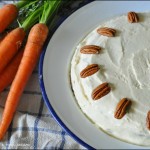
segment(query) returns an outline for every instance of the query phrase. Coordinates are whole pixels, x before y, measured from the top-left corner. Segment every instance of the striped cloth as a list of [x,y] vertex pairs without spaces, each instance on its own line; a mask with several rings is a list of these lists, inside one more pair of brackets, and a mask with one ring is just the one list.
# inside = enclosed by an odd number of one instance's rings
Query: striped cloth
[[[17,111],[5,137],[4,137],[3,141],[0,142],[0,149],[86,149],[83,147],[71,138],[56,122],[52,117],[47,108],[44,102],[42,97],[38,80],[38,67],[36,67],[28,83],[20,100],[19,105],[17,109]],[[77,9],[82,6],[90,2],[89,0],[81,0],[79,1],[72,1],[71,6],[70,4],[67,8],[63,8],[63,11],[59,11],[55,20],[55,24],[52,28],[50,32],[50,37],[63,20]],[[4,106],[5,102],[9,89],[8,87],[5,91],[0,94],[0,118],[3,111]],[[10,1],[2,0],[0,0],[0,6],[1,6],[6,3],[10,3]]]

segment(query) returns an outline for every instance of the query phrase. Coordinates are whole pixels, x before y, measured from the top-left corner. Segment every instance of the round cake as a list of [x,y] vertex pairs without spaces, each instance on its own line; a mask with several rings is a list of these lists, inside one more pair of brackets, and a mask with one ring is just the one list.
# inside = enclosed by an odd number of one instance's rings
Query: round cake
[[150,74],[150,13],[144,13],[128,12],[127,14],[114,18],[106,22],[101,24],[87,35],[76,47],[71,63],[71,78],[72,88],[76,99],[79,106],[85,115],[87,117],[98,127],[108,134],[121,140],[134,144],[147,146],[150,145]]

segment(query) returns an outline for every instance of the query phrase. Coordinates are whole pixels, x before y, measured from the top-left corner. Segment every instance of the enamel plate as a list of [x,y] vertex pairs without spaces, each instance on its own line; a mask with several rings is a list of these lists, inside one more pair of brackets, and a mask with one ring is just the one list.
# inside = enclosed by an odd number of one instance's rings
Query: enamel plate
[[113,17],[125,14],[130,11],[145,12],[150,10],[150,1],[95,1],[81,8],[74,13],[65,20],[59,27],[56,31],[53,36],[50,40],[46,49],[42,54],[40,58],[39,73],[39,79],[43,97],[46,104],[48,108],[53,116],[57,121],[65,130],[71,136],[78,142],[87,148],[103,149],[105,148],[110,149],[119,149],[123,148],[128,149],[135,149],[150,148],[150,147],[142,147],[127,143],[119,140],[108,135],[102,131],[89,121],[82,112],[78,106],[72,92],[71,87],[69,75],[70,66],[70,62],[74,52],[74,48],[85,36],[102,22],[112,18]]

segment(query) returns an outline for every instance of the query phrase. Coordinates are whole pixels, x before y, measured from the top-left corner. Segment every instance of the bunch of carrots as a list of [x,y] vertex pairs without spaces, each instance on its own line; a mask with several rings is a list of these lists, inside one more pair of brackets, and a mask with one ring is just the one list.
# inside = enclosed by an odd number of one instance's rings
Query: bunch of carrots
[[[7,4],[3,6],[0,10],[0,35],[4,32],[7,27],[11,25],[13,21],[17,20],[19,16],[19,12],[25,8],[29,8],[33,6],[37,6],[34,11],[30,11],[33,9],[27,9],[27,14],[24,19],[23,23],[18,21],[18,27],[17,27],[8,33],[0,39],[0,92],[10,85],[10,89],[6,101],[5,106],[0,124],[0,140],[2,140],[6,133],[13,118],[20,99],[24,89],[37,63],[42,50],[42,48],[47,38],[49,31],[48,23],[51,22],[52,18],[56,12],[63,2],[60,0],[44,0],[42,3],[40,0],[26,0],[13,4]],[[24,41],[26,43],[23,45]],[[27,37],[27,40],[24,38]],[[40,5],[39,2],[40,1]]]

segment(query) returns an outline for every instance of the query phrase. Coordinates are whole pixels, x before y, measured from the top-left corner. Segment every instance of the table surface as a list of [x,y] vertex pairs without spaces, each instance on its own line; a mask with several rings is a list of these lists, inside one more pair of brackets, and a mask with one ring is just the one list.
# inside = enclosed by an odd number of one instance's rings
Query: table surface
[[[0,143],[0,149],[82,149],[85,147],[83,147],[75,141],[60,127],[51,115],[48,110],[44,102],[42,97],[38,79],[38,63],[37,66],[33,72],[32,75],[29,80],[21,98],[16,112],[13,120],[4,138]],[[54,32],[57,28],[58,28],[62,21],[64,21],[68,16],[81,7],[92,1],[90,0],[79,0],[77,1],[73,1],[66,7],[59,10],[54,26],[50,29],[50,35],[51,37]],[[5,104],[5,102],[6,98],[9,91],[9,87],[3,91],[0,95],[0,118]],[[4,4],[12,2],[13,1],[0,0],[0,6],[4,5]]]

